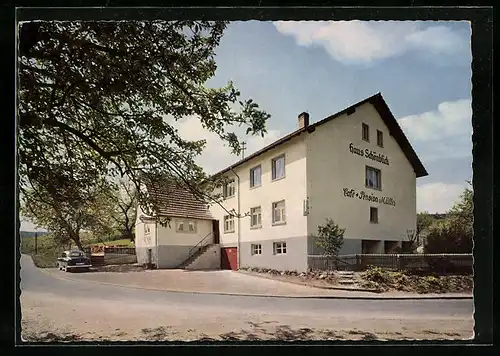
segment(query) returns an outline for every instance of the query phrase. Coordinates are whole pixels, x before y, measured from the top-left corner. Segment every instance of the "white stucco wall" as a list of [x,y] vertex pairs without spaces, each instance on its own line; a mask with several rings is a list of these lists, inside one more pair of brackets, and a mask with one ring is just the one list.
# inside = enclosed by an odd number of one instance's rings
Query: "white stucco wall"
[[[412,166],[393,137],[391,137],[385,124],[374,107],[370,103],[359,106],[351,116],[344,115],[322,125],[307,136],[307,193],[309,197],[310,211],[307,224],[309,233],[316,233],[318,225],[323,224],[329,216],[342,227],[346,229],[344,239],[399,240],[406,240],[406,231],[416,227],[416,176]],[[387,196],[395,199],[396,206],[377,203],[344,196],[343,188],[355,189],[356,193],[362,191],[368,194],[372,193],[377,196]],[[382,177],[382,187],[380,191],[365,187],[365,165],[380,169]],[[388,165],[351,153],[349,149],[350,143],[363,150],[367,149],[386,155],[390,161]],[[362,141],[362,122],[370,126],[370,142]],[[378,224],[370,223],[370,207],[378,208]],[[377,145],[377,129],[383,131],[384,143],[383,149]]]
[[[139,207],[136,222],[136,251],[138,263],[148,263],[148,250],[152,249],[152,262],[159,268],[177,268],[183,261],[187,259],[192,248],[198,244],[203,238],[209,235],[200,245],[204,245],[213,243],[212,224],[212,220],[207,220],[171,217],[170,226],[163,226],[152,221],[141,222],[140,216],[145,215]],[[180,219],[186,221],[196,221],[196,233],[176,232],[176,222]],[[150,233],[146,235],[145,230],[145,224],[149,224]]]
[[[206,220],[182,218],[173,218],[170,222],[170,226],[166,226],[158,225],[158,245],[194,246],[198,244],[201,240],[212,232],[212,220]],[[186,221],[196,221],[196,233],[180,232],[176,232],[176,224],[178,219]],[[203,241],[202,245],[213,243],[213,236],[209,236]]]
[[[260,206],[262,228],[250,228],[250,216],[239,219],[235,218],[235,231],[231,233],[224,233],[224,225],[223,216],[228,214],[220,207],[215,205],[211,207],[211,212],[214,217],[219,220],[221,247],[232,247],[237,246],[238,229],[241,229],[240,242],[240,266],[251,264],[251,260],[257,260],[256,256],[250,256],[250,243],[255,242],[262,242],[263,254],[257,257],[263,267],[286,269],[287,260],[302,263],[304,270],[306,265],[307,243],[306,239],[307,231],[307,220],[303,213],[303,204],[306,197],[306,164],[305,160],[306,150],[303,134],[243,164],[235,169],[236,174],[240,177],[240,210],[241,214],[249,213],[251,208]],[[286,224],[272,226],[272,203],[285,200]],[[272,159],[281,155],[285,154],[285,177],[272,181]],[[286,241],[293,238],[293,242],[288,242],[287,257],[273,255],[272,241]],[[227,172],[228,177],[235,177],[236,185],[236,191],[235,196],[224,201],[223,205],[229,211],[233,209],[238,212],[238,188],[237,179],[233,172]],[[250,188],[250,169],[259,165],[262,167],[261,186]],[[289,269],[294,269],[290,264]]]
[[[240,242],[246,242],[267,239],[275,239],[306,235],[306,218],[303,214],[303,201],[306,197],[306,169],[304,136],[302,135],[245,163],[235,169],[236,174],[240,177],[240,210],[242,215],[249,212],[251,208],[261,206],[262,227],[257,229],[250,229],[250,216],[240,219],[241,227],[238,226],[238,219],[235,217],[235,231],[231,233],[224,233],[224,226],[223,217],[228,213],[219,206],[215,205],[211,206],[211,213],[219,221],[221,246],[233,246],[237,243],[238,228],[242,229]],[[286,225],[272,226],[272,203],[285,199]],[[285,177],[272,182],[271,160],[281,154],[285,154]],[[262,186],[250,188],[250,169],[258,165],[262,166]],[[237,177],[236,182],[236,192],[234,197],[226,199],[223,204],[228,211],[232,209],[238,212],[238,190]],[[227,177],[235,177],[232,172],[228,172]]]
[[[148,262],[147,250],[150,249],[152,250],[152,262],[156,264],[156,244],[155,240],[156,232],[156,226],[153,221],[147,222],[142,222],[140,219],[141,216],[145,215],[143,211],[139,208],[137,208],[137,213],[135,231],[135,243],[137,259],[137,262],[143,264]],[[145,234],[145,229],[146,223],[149,227],[149,234]]]

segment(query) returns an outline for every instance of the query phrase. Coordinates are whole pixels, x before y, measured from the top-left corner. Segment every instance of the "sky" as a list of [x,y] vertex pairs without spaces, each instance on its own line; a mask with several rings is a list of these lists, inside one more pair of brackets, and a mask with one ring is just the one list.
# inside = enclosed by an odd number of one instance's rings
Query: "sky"
[[[216,51],[217,73],[206,85],[210,87],[221,87],[231,80],[240,91],[244,99],[251,98],[272,116],[267,123],[267,135],[263,138],[250,136],[244,139],[247,143],[246,156],[297,129],[297,115],[304,111],[310,113],[310,123],[318,121],[376,93],[381,93],[430,175],[417,179],[417,212],[445,213],[456,201],[472,176],[471,71],[470,22],[432,21],[425,22],[405,21],[331,21],[326,22],[300,21],[274,22],[247,21],[230,23]],[[197,118],[187,118],[175,123],[182,136],[188,139],[207,139],[206,150],[198,161],[209,173],[214,173],[239,160],[212,134],[203,130]],[[31,230],[33,225],[25,222],[24,227]]]

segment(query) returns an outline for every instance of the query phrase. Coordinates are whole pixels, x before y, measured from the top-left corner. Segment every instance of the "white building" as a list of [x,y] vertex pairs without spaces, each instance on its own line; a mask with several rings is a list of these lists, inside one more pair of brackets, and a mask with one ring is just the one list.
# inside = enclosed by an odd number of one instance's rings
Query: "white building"
[[[329,217],[346,230],[341,254],[390,252],[407,240],[408,231],[416,230],[416,179],[428,174],[381,95],[378,93],[340,112],[313,124],[309,124],[309,115],[303,112],[299,117],[297,130],[227,168],[218,173],[225,175],[233,181],[223,188],[226,199],[222,207],[218,205],[211,206],[211,214],[219,223],[222,267],[234,269],[245,266],[303,271],[308,268],[308,256],[320,253],[310,237]],[[233,208],[239,217],[228,214]]]
[[158,268],[214,268],[235,269],[246,266],[288,270],[304,271],[309,267],[308,256],[321,253],[310,236],[329,218],[346,230],[341,254],[372,253],[391,252],[407,240],[408,233],[416,229],[416,179],[428,174],[382,97],[379,93],[311,125],[307,112],[299,115],[297,130],[216,174],[226,176],[232,181],[222,188],[225,199],[222,205],[214,204],[208,209],[206,203],[197,201],[190,193],[178,187],[149,188],[156,197],[164,198],[165,206],[161,207],[159,215],[172,218],[170,226],[161,226],[156,218],[148,217],[139,209],[136,230],[136,246],[138,263],[148,263],[151,254],[151,262]]
[[210,214],[207,204],[196,199],[191,192],[179,184],[164,182],[150,182],[145,185],[151,195],[159,202],[158,215],[154,217],[148,216],[138,207],[135,242],[137,262],[141,264],[151,264],[156,268],[218,269],[221,265],[218,228],[218,224]]

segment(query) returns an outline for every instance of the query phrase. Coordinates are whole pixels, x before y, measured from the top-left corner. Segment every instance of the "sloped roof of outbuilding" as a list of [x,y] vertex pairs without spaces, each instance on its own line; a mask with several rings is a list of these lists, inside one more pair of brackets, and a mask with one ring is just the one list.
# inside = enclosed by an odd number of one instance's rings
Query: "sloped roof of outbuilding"
[[165,217],[177,217],[210,220],[214,219],[209,210],[207,203],[202,201],[195,196],[187,186],[180,183],[166,180],[152,180],[145,182],[145,186],[157,206],[158,216]]

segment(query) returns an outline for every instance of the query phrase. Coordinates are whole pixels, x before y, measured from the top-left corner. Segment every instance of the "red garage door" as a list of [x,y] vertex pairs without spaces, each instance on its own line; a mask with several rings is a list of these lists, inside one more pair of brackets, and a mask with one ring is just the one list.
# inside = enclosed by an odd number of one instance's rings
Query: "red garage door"
[[237,248],[235,247],[232,247],[228,248],[221,248],[221,267],[222,269],[231,270],[236,270],[238,269],[237,262]]

